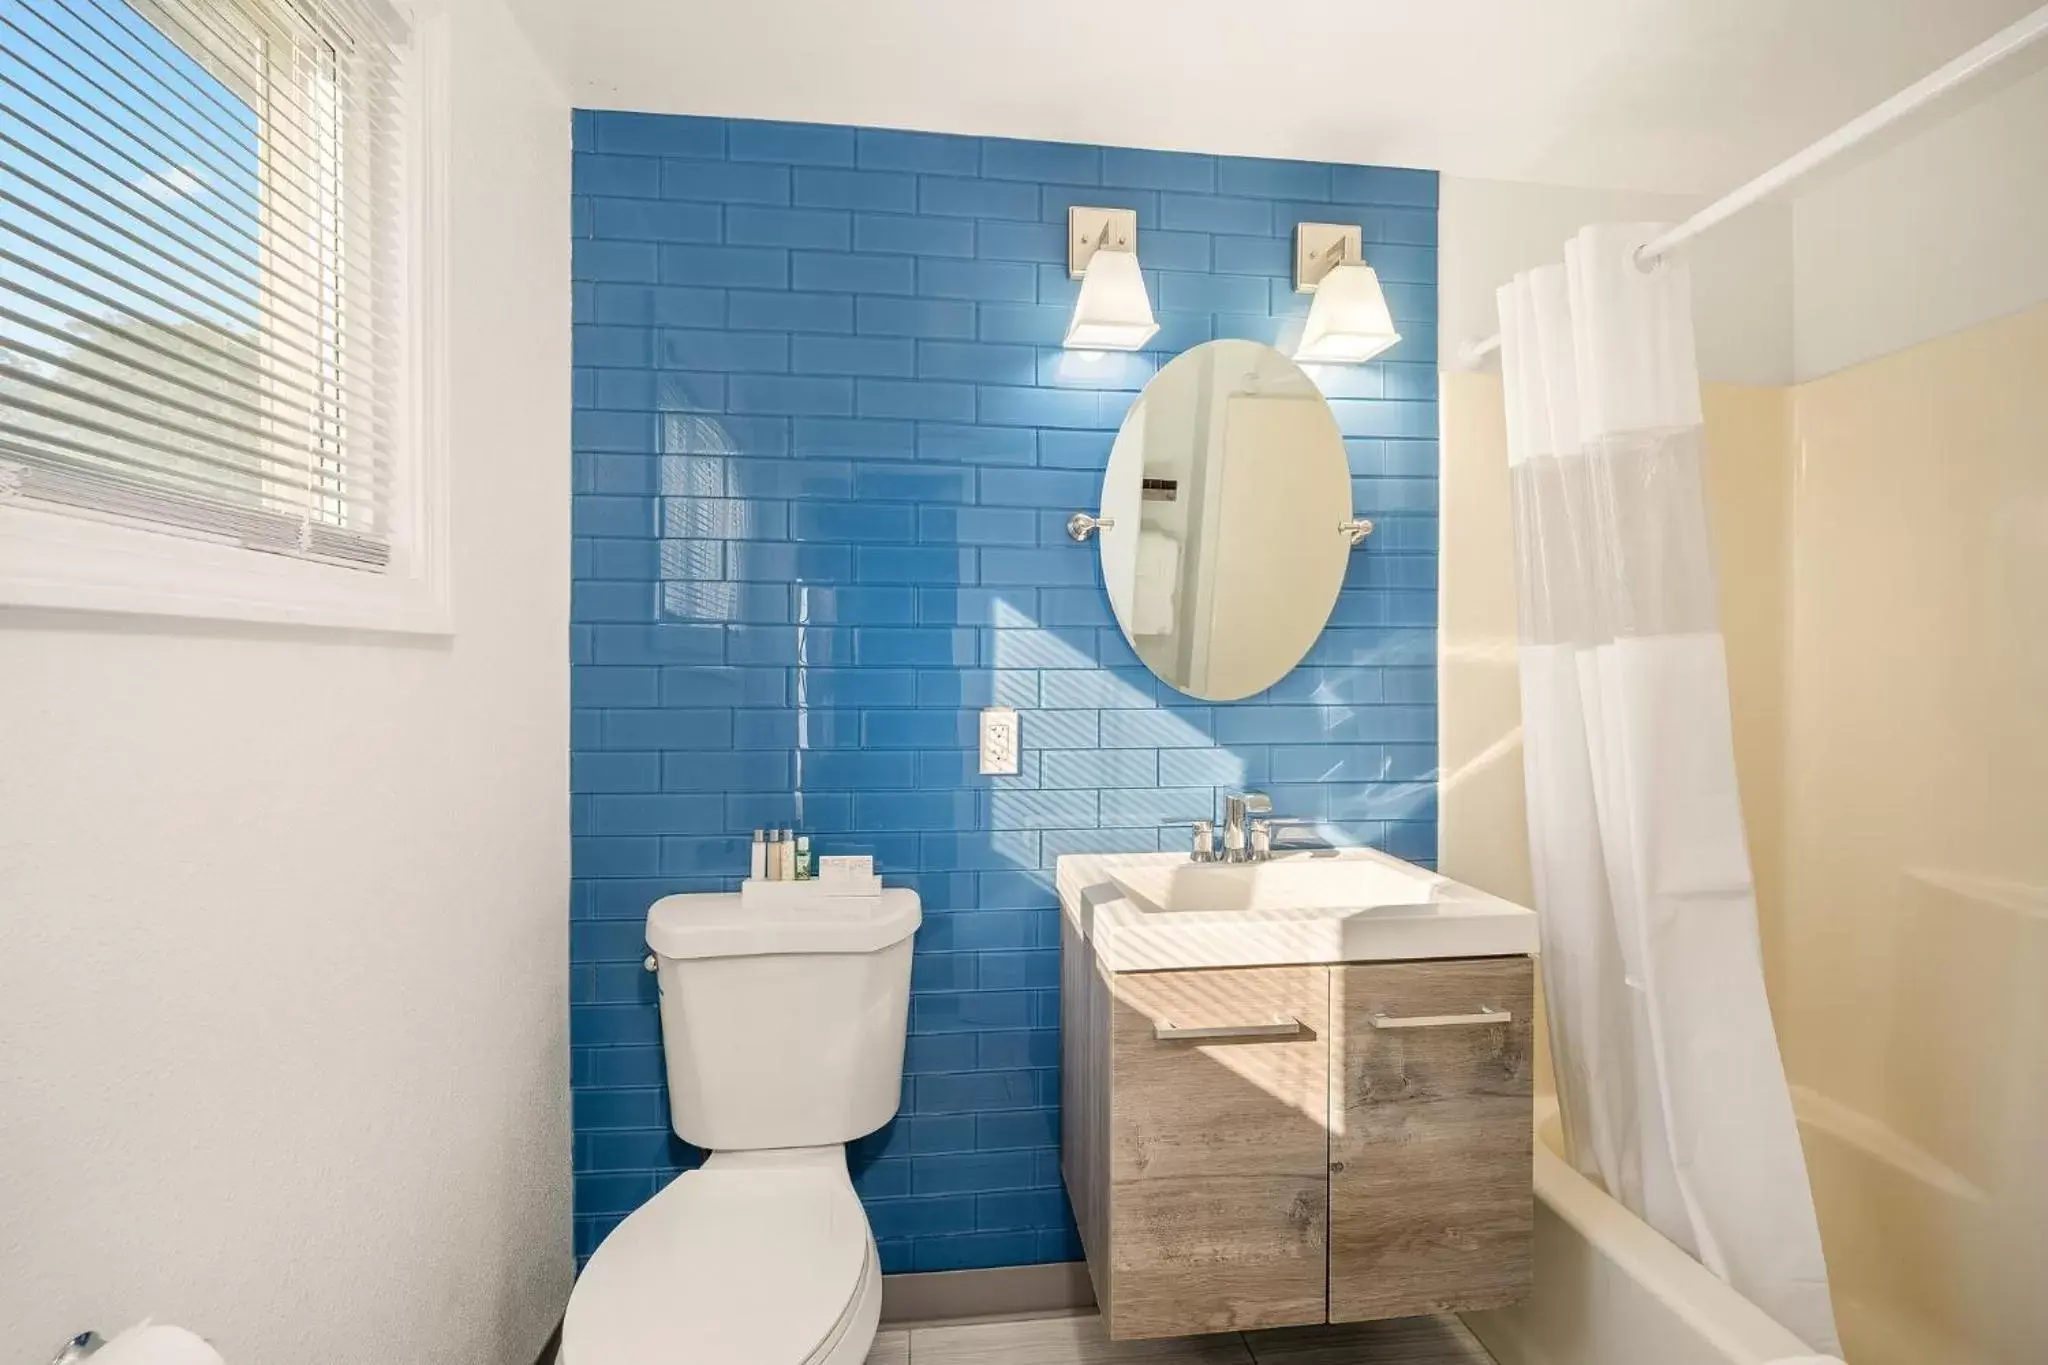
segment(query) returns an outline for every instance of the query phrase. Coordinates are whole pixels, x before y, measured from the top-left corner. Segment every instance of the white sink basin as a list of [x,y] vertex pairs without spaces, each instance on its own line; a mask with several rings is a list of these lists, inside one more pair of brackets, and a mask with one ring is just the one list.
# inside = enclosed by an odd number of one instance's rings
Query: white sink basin
[[1177,853],[1070,855],[1058,859],[1057,881],[1063,912],[1076,932],[1093,941],[1098,958],[1112,971],[1515,955],[1535,953],[1537,940],[1534,912],[1370,848],[1285,853],[1261,864],[1198,864]]
[[1460,885],[1419,867],[1362,849],[1286,853],[1264,863],[1195,863],[1180,855],[1163,855],[1148,861],[1132,860],[1109,869],[1109,876],[1131,903],[1150,913],[1350,909],[1425,906],[1440,899],[1442,888]]

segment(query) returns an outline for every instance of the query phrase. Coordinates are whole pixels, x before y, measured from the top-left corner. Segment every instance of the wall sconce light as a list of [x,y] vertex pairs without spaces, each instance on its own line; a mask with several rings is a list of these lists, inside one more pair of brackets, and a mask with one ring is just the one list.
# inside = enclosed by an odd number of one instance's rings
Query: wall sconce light
[[1296,232],[1295,292],[1315,295],[1295,359],[1307,363],[1362,364],[1400,342],[1376,272],[1363,261],[1361,228],[1356,226],[1300,222]]
[[1082,281],[1064,344],[1073,349],[1138,351],[1158,330],[1134,248],[1137,230],[1135,210],[1069,206],[1069,275]]

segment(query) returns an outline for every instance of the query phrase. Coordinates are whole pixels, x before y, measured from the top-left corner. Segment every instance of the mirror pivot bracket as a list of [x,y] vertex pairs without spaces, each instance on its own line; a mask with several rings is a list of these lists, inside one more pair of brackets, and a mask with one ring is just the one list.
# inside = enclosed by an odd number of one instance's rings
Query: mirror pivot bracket
[[1085,542],[1099,531],[1113,530],[1116,524],[1113,518],[1100,518],[1077,510],[1068,520],[1066,524],[1067,532],[1071,539],[1077,542]]

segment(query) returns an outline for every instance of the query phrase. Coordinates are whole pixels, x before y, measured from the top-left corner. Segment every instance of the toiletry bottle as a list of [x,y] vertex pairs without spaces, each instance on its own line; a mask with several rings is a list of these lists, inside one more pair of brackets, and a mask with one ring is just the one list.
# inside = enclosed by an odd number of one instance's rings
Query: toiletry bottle
[[813,877],[809,836],[799,836],[796,842],[795,861],[795,880],[808,881]]
[[781,853],[781,876],[783,880],[795,880],[795,844],[792,830],[786,827],[782,830]]
[[764,829],[758,827],[753,833],[750,857],[750,880],[763,880],[766,875],[766,842]]
[[766,881],[778,881],[782,879],[781,858],[781,834],[779,830],[770,830],[764,850],[764,855],[766,866]]

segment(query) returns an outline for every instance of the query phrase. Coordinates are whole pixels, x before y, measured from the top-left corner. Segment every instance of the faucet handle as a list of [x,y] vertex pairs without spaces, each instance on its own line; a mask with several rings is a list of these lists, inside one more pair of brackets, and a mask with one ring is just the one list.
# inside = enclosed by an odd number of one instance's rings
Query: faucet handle
[[1297,852],[1316,849],[1329,849],[1333,847],[1326,838],[1316,835],[1308,842],[1281,842],[1276,845],[1276,840],[1284,840],[1288,830],[1319,830],[1322,822],[1316,819],[1281,816],[1271,816],[1251,823],[1255,829],[1263,831],[1266,847],[1263,861],[1283,852]]
[[1192,821],[1192,847],[1190,855],[1191,861],[1198,863],[1214,862],[1216,858],[1214,843],[1214,826],[1212,820],[1203,819]]

